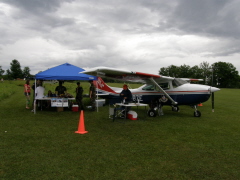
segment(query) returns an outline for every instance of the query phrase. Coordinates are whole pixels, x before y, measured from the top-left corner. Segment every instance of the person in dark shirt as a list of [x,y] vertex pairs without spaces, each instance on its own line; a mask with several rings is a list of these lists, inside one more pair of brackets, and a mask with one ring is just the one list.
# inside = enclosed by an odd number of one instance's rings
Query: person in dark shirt
[[[120,94],[121,102],[125,104],[129,104],[128,103],[132,102],[132,94],[130,90],[129,90],[127,85],[125,83],[123,86],[123,89]],[[125,111],[122,112],[122,117],[127,118],[125,117],[127,113],[131,108],[130,106],[128,107],[126,107],[122,106],[121,109]]]
[[[54,97],[54,96],[51,90],[49,90],[47,96],[49,98]],[[48,100],[47,103],[47,107],[45,108],[50,108],[51,106],[51,100]]]
[[130,90],[129,90],[127,85],[125,83],[123,86],[123,89],[121,93],[120,94],[121,100],[124,104],[124,102],[127,103],[131,102],[132,100],[132,94]]
[[63,81],[59,81],[59,87],[58,85],[55,89],[55,92],[57,96],[65,95],[67,91],[66,87],[62,85],[63,83]]
[[92,80],[88,82],[91,84],[91,85],[89,89],[89,95],[91,103],[92,109],[92,111],[95,111],[96,109],[96,87],[94,85]]
[[77,82],[76,95],[76,100],[78,105],[78,109],[80,110],[84,110],[82,99],[83,99],[83,89],[80,85],[80,82]]

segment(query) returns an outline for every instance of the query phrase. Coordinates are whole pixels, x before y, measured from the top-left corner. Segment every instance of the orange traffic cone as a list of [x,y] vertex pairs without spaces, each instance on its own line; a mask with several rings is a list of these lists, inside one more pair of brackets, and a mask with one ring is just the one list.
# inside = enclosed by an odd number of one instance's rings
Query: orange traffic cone
[[200,104],[197,105],[199,106],[203,106],[201,102]]
[[75,133],[84,134],[89,132],[87,131],[85,131],[84,118],[84,113],[82,109],[80,113],[80,118],[79,122],[78,131],[75,131]]

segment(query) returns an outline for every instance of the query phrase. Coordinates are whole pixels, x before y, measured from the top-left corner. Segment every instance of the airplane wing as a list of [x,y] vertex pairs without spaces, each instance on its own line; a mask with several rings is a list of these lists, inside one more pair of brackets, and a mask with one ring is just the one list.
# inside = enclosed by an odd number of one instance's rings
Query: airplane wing
[[84,71],[80,72],[83,73],[96,76],[108,78],[115,79],[123,81],[135,82],[146,83],[151,83],[150,77],[151,78],[153,78],[157,83],[161,83],[168,82],[174,80],[174,78],[170,77],[157,75],[139,72],[135,72],[127,70],[117,69],[118,68],[101,67],[98,67]]
[[80,73],[83,73],[96,76],[109,78],[116,79],[123,81],[135,82],[148,83],[146,84],[152,83],[150,84],[155,84],[166,97],[171,101],[173,105],[176,105],[177,104],[161,87],[158,83],[163,83],[171,81],[173,81],[175,78],[157,75],[145,73],[129,71],[127,70],[123,70],[114,68],[102,67],[97,67],[87,71],[83,71]]
[[202,79],[196,79],[184,78],[180,78],[183,80],[188,81],[186,82],[199,81],[205,81]]

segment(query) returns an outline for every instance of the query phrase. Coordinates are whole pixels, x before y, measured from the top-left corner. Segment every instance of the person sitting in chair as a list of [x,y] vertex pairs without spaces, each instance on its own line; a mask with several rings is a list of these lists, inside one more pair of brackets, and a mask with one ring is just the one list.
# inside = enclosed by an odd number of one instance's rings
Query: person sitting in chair
[[123,86],[123,89],[120,94],[121,100],[123,103],[127,103],[132,102],[132,94],[130,90],[129,90],[127,85],[125,83]]
[[[131,102],[132,102],[132,94],[130,90],[129,90],[127,85],[125,83],[123,86],[123,89],[120,94],[121,100],[122,103],[127,104]],[[124,117],[127,118],[125,117],[127,113],[130,109],[131,108],[130,106],[125,108],[123,105],[121,108],[126,110],[126,112],[124,111],[122,112]]]

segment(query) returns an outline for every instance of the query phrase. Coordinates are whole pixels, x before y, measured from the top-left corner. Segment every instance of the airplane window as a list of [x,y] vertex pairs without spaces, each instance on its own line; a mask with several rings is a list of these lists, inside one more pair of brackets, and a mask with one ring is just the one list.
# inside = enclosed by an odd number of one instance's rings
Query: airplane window
[[161,83],[159,84],[162,89],[165,89],[163,90],[169,89],[169,83]]
[[146,90],[153,91],[154,89],[154,85],[148,85],[144,87],[143,86],[142,90]]
[[173,86],[175,87],[188,83],[187,81],[183,80],[180,78],[175,78],[173,81]]

